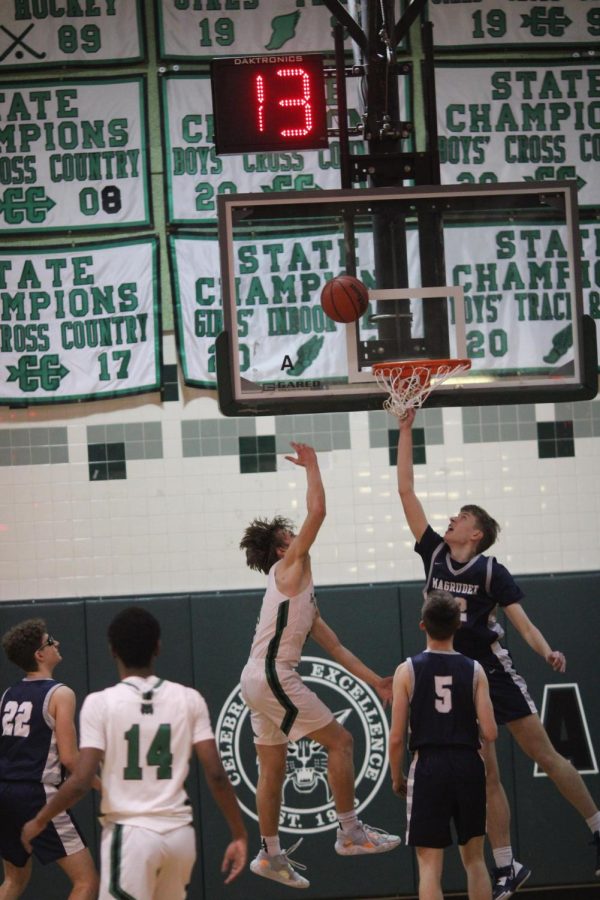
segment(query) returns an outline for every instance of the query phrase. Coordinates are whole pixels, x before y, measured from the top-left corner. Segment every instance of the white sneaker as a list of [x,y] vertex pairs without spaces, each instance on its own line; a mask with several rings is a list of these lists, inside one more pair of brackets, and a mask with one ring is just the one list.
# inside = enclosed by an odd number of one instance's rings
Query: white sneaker
[[352,830],[345,832],[341,829],[337,830],[335,849],[339,855],[347,856],[365,854],[371,854],[387,852],[401,844],[401,838],[397,835],[389,834],[382,830],[359,822]]
[[306,870],[305,865],[289,859],[289,854],[295,851],[301,842],[302,838],[287,850],[277,855],[269,855],[262,850],[258,854],[250,863],[250,870],[255,874],[278,882],[292,888],[303,889],[308,888],[310,884],[308,880],[296,872],[295,868]]

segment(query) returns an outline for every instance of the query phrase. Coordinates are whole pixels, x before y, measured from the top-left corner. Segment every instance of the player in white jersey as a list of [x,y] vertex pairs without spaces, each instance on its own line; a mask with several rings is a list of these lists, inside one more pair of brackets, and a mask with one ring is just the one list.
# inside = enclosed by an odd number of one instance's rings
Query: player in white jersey
[[52,817],[82,798],[100,765],[102,788],[101,815],[102,823],[100,900],[126,896],[138,900],[184,900],[196,855],[191,805],[184,788],[193,749],[202,764],[208,785],[230,828],[232,839],[225,851],[222,868],[228,884],[244,869],[247,853],[247,837],[237,799],[219,758],[205,701],[197,691],[177,683],[160,679],[154,673],[154,661],[159,651],[160,625],[152,614],[140,607],[131,607],[118,614],[109,625],[108,637],[121,679],[117,685],[87,696],[81,711],[81,755],[71,778],[23,829],[22,838],[26,848]]
[[280,516],[270,520],[256,519],[247,527],[240,545],[245,550],[248,566],[268,574],[268,583],[248,662],[241,676],[242,696],[251,710],[251,718],[259,764],[257,808],[261,838],[261,850],[250,866],[252,872],[295,888],[308,888],[309,881],[297,873],[288,855],[294,848],[282,852],[278,833],[279,817],[289,741],[307,737],[325,747],[328,753],[328,777],[339,821],[335,849],[341,856],[385,852],[399,845],[400,838],[360,823],[354,808],[353,736],[334,719],[331,711],[302,681],[297,671],[303,645],[309,635],[341,665],[373,687],[385,703],[391,699],[391,678],[381,678],[339,642],[339,638],[320,616],[315,600],[309,551],[325,518],[325,495],[315,450],[305,444],[291,443],[297,456],[286,456],[288,460],[305,469],[307,477],[307,515],[297,535],[293,531],[293,524]]

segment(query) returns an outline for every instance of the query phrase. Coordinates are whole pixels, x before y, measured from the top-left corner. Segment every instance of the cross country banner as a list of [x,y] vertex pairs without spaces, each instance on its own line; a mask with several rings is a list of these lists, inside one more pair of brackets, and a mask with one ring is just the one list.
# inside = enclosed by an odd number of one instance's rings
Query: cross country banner
[[[475,372],[551,372],[573,362],[572,293],[573,279],[565,264],[567,237],[564,225],[534,224],[506,229],[490,225],[445,227],[446,284],[463,286],[467,352]],[[241,371],[252,382],[255,366],[262,380],[335,379],[343,378],[346,371],[346,339],[344,326],[329,319],[323,312],[319,297],[326,280],[345,270],[344,246],[339,233],[301,233],[235,241],[237,322]],[[215,338],[223,328],[222,300],[215,262],[220,255],[216,238],[187,234],[169,239],[177,339],[185,383],[205,387],[216,386]],[[585,310],[600,324],[600,227],[585,225],[581,227],[583,249],[582,272]],[[357,233],[357,276],[370,288],[375,288],[372,233]],[[417,231],[407,230],[407,256],[412,262],[408,283],[419,287]],[[370,318],[375,310],[370,305],[360,322],[361,341],[377,338],[377,327]],[[422,305],[412,300],[412,337],[422,337]],[[455,311],[451,303],[448,310],[451,351],[455,356],[454,336]],[[293,363],[282,368],[283,359]]]
[[600,205],[600,180],[597,175],[600,158],[600,65],[555,61],[546,63],[436,63],[436,93],[442,182],[446,184],[576,179],[578,186],[579,208]]
[[[164,76],[161,82],[162,94],[167,213],[170,223],[189,225],[216,221],[217,193],[268,193],[274,191],[340,188],[340,148],[338,139],[332,139],[327,149],[308,151],[248,153],[223,156],[216,155],[214,143],[211,88],[209,76],[178,74]],[[351,78],[347,80],[348,106],[348,122],[350,126],[359,125],[362,120],[359,79]],[[334,80],[326,79],[329,128],[337,124],[337,101]],[[407,120],[410,92],[408,76],[401,81],[403,111],[400,116]],[[361,136],[350,140],[350,151],[356,155],[366,153],[366,145]]]
[[161,336],[158,294],[157,239],[140,238],[117,242],[79,245],[75,248],[47,247],[32,251],[17,249],[0,253],[0,403],[13,405],[54,403],[115,397],[158,390],[160,386]]
[[[264,53],[334,52],[333,27],[337,21],[321,0],[235,0],[231,2],[198,2],[194,0],[156,0],[158,13],[158,49],[160,58],[167,60],[206,59],[218,56],[233,56]],[[400,3],[397,1],[395,21],[400,17]],[[349,50],[352,42],[348,39],[346,45]]]
[[145,55],[142,8],[142,0],[2,0],[0,7],[0,67],[32,69],[53,66],[77,66],[131,63],[143,60]]
[[141,227],[151,224],[145,79],[137,76],[81,80],[0,83],[0,230],[5,233],[68,231]]
[[550,3],[541,3],[537,0],[475,0],[429,0],[427,7],[427,16],[434,26],[434,39],[436,50],[444,49],[478,51],[488,51],[496,47],[520,49],[531,48],[554,50],[565,48],[597,46],[600,35],[600,4],[583,0],[566,0]]

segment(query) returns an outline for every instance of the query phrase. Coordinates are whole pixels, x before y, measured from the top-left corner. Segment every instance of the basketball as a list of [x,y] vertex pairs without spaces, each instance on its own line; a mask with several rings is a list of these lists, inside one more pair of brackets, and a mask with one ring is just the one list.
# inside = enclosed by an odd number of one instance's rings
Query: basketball
[[321,304],[326,315],[335,321],[342,323],[349,323],[357,320],[364,314],[368,306],[368,291],[363,282],[350,275],[340,275],[327,282],[321,291]]

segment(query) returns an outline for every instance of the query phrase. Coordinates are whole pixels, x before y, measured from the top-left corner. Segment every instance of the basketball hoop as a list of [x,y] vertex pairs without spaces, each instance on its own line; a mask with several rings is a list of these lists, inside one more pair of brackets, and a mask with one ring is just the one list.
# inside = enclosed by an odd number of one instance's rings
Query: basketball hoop
[[410,361],[373,363],[372,371],[379,386],[389,394],[382,406],[386,411],[400,419],[405,417],[408,410],[420,408],[431,392],[452,376],[459,375],[471,368],[470,359],[449,359],[441,360],[422,359]]

